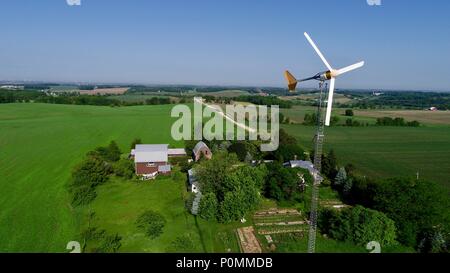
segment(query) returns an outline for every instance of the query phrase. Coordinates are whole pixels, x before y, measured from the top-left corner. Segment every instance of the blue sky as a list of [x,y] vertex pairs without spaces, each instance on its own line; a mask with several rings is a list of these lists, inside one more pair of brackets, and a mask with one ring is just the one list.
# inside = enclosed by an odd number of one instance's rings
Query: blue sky
[[198,84],[280,86],[284,85],[283,70],[288,69],[300,77],[312,75],[325,68],[304,37],[303,32],[308,31],[333,67],[339,68],[363,60],[367,65],[361,70],[344,76],[337,81],[337,88],[440,90],[450,90],[450,0],[382,0],[382,6],[368,6],[365,0],[324,0],[320,1],[280,0],[131,0],[82,0],[82,6],[68,6],[65,0],[5,0],[0,2],[0,80],[17,80],[107,82],[163,84]]

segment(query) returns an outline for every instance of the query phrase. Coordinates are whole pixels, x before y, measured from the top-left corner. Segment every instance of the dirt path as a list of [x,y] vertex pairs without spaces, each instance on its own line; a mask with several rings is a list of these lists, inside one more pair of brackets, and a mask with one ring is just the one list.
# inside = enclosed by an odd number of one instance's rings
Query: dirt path
[[254,133],[256,132],[256,129],[247,126],[247,125],[240,123],[237,122],[232,118],[227,115],[221,110],[217,109],[217,108],[205,103],[201,100],[196,98],[194,98],[195,101],[199,103],[204,105],[204,106],[209,108],[219,114],[227,120],[231,122],[241,128],[249,132]]

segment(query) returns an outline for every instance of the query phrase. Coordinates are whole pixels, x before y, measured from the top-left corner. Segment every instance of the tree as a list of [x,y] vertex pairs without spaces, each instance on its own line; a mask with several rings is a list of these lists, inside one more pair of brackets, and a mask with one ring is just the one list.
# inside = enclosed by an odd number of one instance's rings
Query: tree
[[99,185],[105,183],[109,177],[108,177],[112,170],[110,166],[104,163],[104,161],[97,157],[90,156],[73,169],[72,173],[72,177],[70,183],[70,191],[72,194],[72,204],[75,206],[85,205],[89,203],[95,199],[96,195],[95,188]]
[[287,144],[283,145],[280,145],[278,149],[277,150],[273,152],[274,159],[279,162],[281,163],[296,159],[303,159],[304,157],[304,151],[299,145],[295,144]]
[[94,250],[94,252],[101,253],[116,253],[119,249],[121,247],[121,243],[122,237],[117,234],[113,235],[107,235],[102,239],[99,247]]
[[330,120],[330,125],[333,126],[339,123],[340,119],[338,116],[332,116]]
[[326,175],[327,177],[331,179],[335,178],[335,177],[337,173],[337,159],[333,149],[331,149],[327,155],[322,155],[322,173]]
[[199,207],[199,211],[198,215],[202,218],[209,221],[218,219],[217,218],[218,206],[218,202],[216,197],[213,192],[212,194],[211,192],[202,196]]
[[347,178],[344,182],[343,186],[342,187],[342,192],[345,197],[348,197],[350,194],[353,184],[353,180],[350,176],[350,178]]
[[111,141],[109,145],[108,146],[108,151],[106,159],[108,161],[115,162],[119,160],[121,155],[121,153],[120,149],[115,141]]
[[316,125],[317,123],[317,117],[316,113],[311,113],[313,114],[305,114],[304,119],[304,120],[303,124],[306,125]]
[[166,223],[166,220],[160,213],[150,210],[143,213],[143,214],[139,216],[136,222],[136,226],[141,230],[149,237],[152,239],[154,239],[158,237],[163,233],[163,229]]
[[345,112],[345,116],[354,116],[354,113],[352,109],[346,109]]
[[142,140],[139,138],[135,138],[132,142],[130,146],[130,149],[135,149],[135,146],[138,144],[142,144]]
[[236,153],[237,156],[239,160],[244,162],[247,158],[248,160],[248,155],[250,155],[250,157],[256,156],[257,152],[257,148],[251,143],[247,141],[237,141],[233,143],[227,148],[228,152],[232,153]]
[[220,213],[219,220],[222,222],[227,223],[232,221],[236,221],[240,219],[244,216],[245,212],[243,204],[243,199],[244,199],[242,191],[235,191],[233,192],[227,192],[224,197],[224,199],[220,205]]
[[448,191],[437,184],[426,180],[418,180],[411,178],[394,178],[378,182],[374,190],[374,195],[373,200],[375,209],[382,211],[395,221],[399,234],[399,241],[408,246],[416,247],[421,238],[420,235],[424,230],[430,230],[437,226],[442,226],[448,232],[450,224],[450,205]]
[[375,210],[365,208],[361,206],[357,206],[353,208],[348,208],[339,213],[327,213],[329,214],[320,213],[321,217],[326,216],[330,217],[330,219],[323,219],[319,220],[320,224],[327,220],[329,222],[328,226],[321,226],[329,229],[323,231],[329,234],[332,238],[343,241],[349,241],[359,245],[365,246],[369,241],[377,241],[383,246],[390,246],[396,244],[396,229],[394,221],[389,218],[384,214]]
[[214,213],[219,222],[228,222],[238,220],[247,212],[253,209],[259,204],[260,198],[260,192],[263,186],[267,172],[264,165],[253,168],[247,165],[239,165],[235,154],[230,154],[218,152],[212,160],[202,162],[195,168],[196,172],[196,176],[200,184],[203,196],[200,205],[200,217],[207,219],[213,219]]
[[113,166],[113,168],[115,175],[129,179],[133,178],[134,174],[135,174],[134,165],[133,161],[123,158],[116,162]]
[[350,127],[353,126],[353,120],[351,118],[347,118],[349,119],[346,119],[345,125]]
[[167,252],[176,253],[191,253],[195,251],[196,247],[194,242],[190,234],[183,234],[185,235],[178,236],[171,242],[169,248],[168,246]]
[[304,175],[303,176],[307,182],[307,183],[312,181],[312,178],[308,172],[302,169],[298,168],[285,168],[282,164],[278,163],[267,164],[268,174],[264,192],[266,197],[274,199],[280,201],[284,200],[289,201],[300,200],[302,191],[300,185],[300,179],[298,175],[299,173]]
[[94,150],[96,151],[90,152],[89,151],[88,156],[96,156],[101,158],[106,161],[111,162],[115,162],[119,160],[121,155],[121,152],[116,142],[115,141],[111,141],[109,145],[106,147],[99,147]]
[[223,200],[223,188],[225,179],[232,169],[233,165],[237,164],[238,162],[237,156],[234,154],[229,154],[220,152],[215,154],[211,160],[205,160],[195,167],[196,176],[200,184],[201,189],[203,194],[210,192],[215,193],[219,201]]
[[347,179],[347,173],[345,169],[346,168],[341,167],[338,172],[335,178],[334,182],[334,186],[339,189],[341,189],[345,183],[345,182]]
[[279,115],[279,120],[280,124],[283,124],[285,120],[285,118],[284,114],[280,112]]
[[419,243],[418,248],[419,252],[424,253],[448,253],[449,249],[448,248],[448,243],[442,233],[446,233],[439,227],[437,227],[432,229],[421,232],[423,233],[418,237],[422,238]]

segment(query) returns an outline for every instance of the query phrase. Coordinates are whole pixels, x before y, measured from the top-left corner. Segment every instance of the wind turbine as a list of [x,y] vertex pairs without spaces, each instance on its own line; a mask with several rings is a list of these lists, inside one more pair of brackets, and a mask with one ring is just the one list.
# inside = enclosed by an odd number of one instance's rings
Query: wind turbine
[[[330,124],[333,99],[336,78],[341,75],[361,67],[364,65],[364,61],[337,70],[332,68],[310,36],[305,31],[304,35],[321,59],[327,68],[327,71],[318,73],[312,77],[298,80],[288,71],[285,71],[285,76],[288,83],[288,89],[291,91],[295,91],[297,84],[304,81],[315,80],[319,81],[319,90],[320,90],[317,109],[317,124],[314,149],[314,167],[316,171],[314,177],[314,181],[312,189],[312,194],[311,203],[308,248],[309,253],[315,253],[315,247],[317,224],[317,214],[319,194],[319,186],[322,180],[320,174],[321,168],[322,150],[324,138],[324,125],[329,126]],[[325,119],[325,122],[322,114],[323,96],[323,88],[326,81],[330,81]]]
[[310,36],[305,32],[304,34],[306,38],[318,55],[328,70],[324,72],[317,73],[317,74],[311,77],[299,80],[298,80],[288,71],[285,72],[285,76],[288,82],[288,87],[290,91],[295,91],[297,84],[298,83],[311,80],[317,80],[323,82],[328,81],[330,82],[328,95],[326,115],[325,118],[325,125],[330,126],[331,113],[332,109],[333,98],[336,78],[344,74],[364,66],[364,61],[336,70],[337,69],[333,69]]

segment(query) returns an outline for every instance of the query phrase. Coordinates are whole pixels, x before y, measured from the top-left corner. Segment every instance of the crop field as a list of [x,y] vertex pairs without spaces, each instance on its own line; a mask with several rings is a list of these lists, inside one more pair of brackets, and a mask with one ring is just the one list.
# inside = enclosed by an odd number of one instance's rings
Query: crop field
[[[348,127],[339,126],[325,128],[325,150],[334,149],[340,164],[353,163],[360,174],[376,178],[384,178],[398,176],[410,176],[415,177],[418,171],[421,178],[433,180],[450,188],[450,126],[402,127],[380,127],[376,126],[362,127]],[[315,130],[314,126],[292,125],[281,125],[287,132],[297,137],[302,145],[312,150],[312,140]]]
[[153,97],[162,98],[168,98],[172,101],[178,102],[180,99],[179,97],[175,97],[161,94],[156,92],[154,93],[146,93],[142,94],[138,93],[128,93],[120,95],[107,97],[109,98],[122,101],[132,103],[140,102],[144,102],[148,99],[155,98]]
[[79,93],[83,95],[121,95],[127,92],[129,88],[100,88],[102,89],[88,90],[79,90]]
[[416,120],[422,123],[428,124],[445,125],[450,125],[450,111],[438,111],[416,110],[355,110],[355,115],[359,117],[370,117],[372,118],[389,117],[393,118],[398,117],[402,117],[408,121]]

